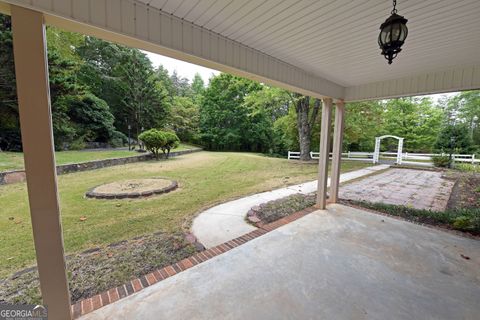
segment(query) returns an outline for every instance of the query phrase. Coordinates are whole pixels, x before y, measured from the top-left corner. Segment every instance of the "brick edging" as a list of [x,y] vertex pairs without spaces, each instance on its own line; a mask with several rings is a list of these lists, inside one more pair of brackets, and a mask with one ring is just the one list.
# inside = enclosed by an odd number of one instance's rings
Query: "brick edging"
[[71,306],[72,315],[74,319],[133,294],[140,291],[145,288],[210,259],[269,232],[298,219],[318,209],[314,207],[310,207],[277,220],[268,224],[258,224],[258,229],[239,237],[206,250],[197,253],[176,263],[154,271],[138,278],[132,280],[120,286],[108,290],[86,299],[80,300]]

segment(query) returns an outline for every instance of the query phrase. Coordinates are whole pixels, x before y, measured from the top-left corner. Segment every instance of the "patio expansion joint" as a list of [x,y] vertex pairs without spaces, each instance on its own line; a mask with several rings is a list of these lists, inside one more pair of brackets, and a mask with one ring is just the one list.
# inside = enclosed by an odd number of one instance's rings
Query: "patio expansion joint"
[[204,250],[173,264],[154,271],[150,273],[134,279],[122,285],[105,291],[88,298],[78,301],[71,306],[72,317],[76,319],[86,314],[124,298],[134,294],[148,287],[204,262],[233,249],[243,244],[289,223],[299,219],[317,210],[315,207],[310,207],[267,224],[259,224],[257,229],[241,236],[211,248]]

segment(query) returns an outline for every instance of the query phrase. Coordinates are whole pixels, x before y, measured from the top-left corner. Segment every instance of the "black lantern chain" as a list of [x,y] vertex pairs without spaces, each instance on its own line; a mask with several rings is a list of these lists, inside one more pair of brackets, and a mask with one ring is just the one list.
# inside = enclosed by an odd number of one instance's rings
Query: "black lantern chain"
[[391,12],[391,16],[379,27],[381,31],[378,38],[378,43],[382,51],[381,54],[385,56],[385,57],[390,65],[393,60],[402,50],[401,48],[404,43],[406,38],[408,34],[408,29],[405,24],[409,21],[402,16],[397,14],[396,4],[396,0],[393,0],[393,8]]
[[393,0],[393,8],[391,12],[392,15],[397,13],[396,4],[397,4],[396,0]]

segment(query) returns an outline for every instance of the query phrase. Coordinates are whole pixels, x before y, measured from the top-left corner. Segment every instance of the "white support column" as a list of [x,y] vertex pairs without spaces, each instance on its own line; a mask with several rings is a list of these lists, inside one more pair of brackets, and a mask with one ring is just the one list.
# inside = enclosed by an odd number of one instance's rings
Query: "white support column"
[[333,149],[332,164],[330,186],[330,202],[335,203],[338,201],[338,196],[340,180],[341,163],[343,139],[344,123],[345,105],[344,101],[339,101],[336,103],[335,116],[334,136],[333,145]]
[[328,98],[323,99],[322,113],[320,142],[319,157],[318,180],[317,197],[316,206],[322,210],[326,208],[327,191],[328,171],[329,154],[330,148],[329,149],[331,116],[332,103],[332,99]]
[[30,210],[43,304],[48,307],[49,320],[60,320],[71,319],[70,302],[66,271],[57,187],[57,183],[49,90],[45,29],[43,14],[35,11],[12,5],[11,10],[15,67],[21,131]]

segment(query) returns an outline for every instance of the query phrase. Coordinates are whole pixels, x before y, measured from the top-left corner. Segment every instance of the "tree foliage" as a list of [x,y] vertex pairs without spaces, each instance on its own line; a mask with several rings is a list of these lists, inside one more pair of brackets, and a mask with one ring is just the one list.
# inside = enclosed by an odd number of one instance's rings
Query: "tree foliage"
[[199,107],[192,98],[186,97],[180,97],[176,96],[178,97],[174,97],[171,110],[169,123],[169,127],[175,132],[182,141],[193,143],[200,143],[199,134]]
[[252,130],[252,124],[248,120],[248,110],[244,105],[245,96],[255,91],[261,90],[262,86],[259,83],[227,74],[221,74],[210,79],[210,85],[205,91],[200,108],[200,130],[202,142],[206,148],[213,150],[233,150],[252,151],[248,142],[247,135],[244,133]]
[[[163,135],[171,138],[171,143],[159,149],[167,153],[180,140],[200,145],[212,150],[254,151],[284,156],[288,150],[301,151],[303,160],[309,158],[309,152],[318,150],[321,101],[312,98],[223,73],[211,78],[207,85],[198,73],[191,81],[175,72],[170,74],[161,64],[156,69],[142,51],[94,38],[47,27],[47,35],[53,128],[56,149],[64,149],[94,141],[122,145],[130,125],[135,136],[151,128],[160,128]],[[410,152],[432,152],[436,151],[469,152],[480,151],[480,91],[467,91],[435,101],[428,97],[348,103],[346,107],[344,150],[357,151],[373,151],[375,137],[387,134],[405,138],[404,150]],[[13,58],[11,25],[9,16],[0,15],[0,150],[21,150],[21,144]],[[382,150],[396,150],[397,141],[382,140]],[[175,138],[168,131],[174,132]]]
[[155,129],[151,129],[141,133],[138,137],[145,145],[146,149],[155,155],[155,157],[158,161],[159,157],[159,153],[162,148],[164,148],[166,143],[167,143],[167,139],[164,133],[159,130]]
[[170,153],[171,149],[177,148],[179,146],[180,140],[177,135],[173,132],[167,131],[161,132],[163,135],[165,139],[165,143],[161,148],[167,159],[169,158]]

